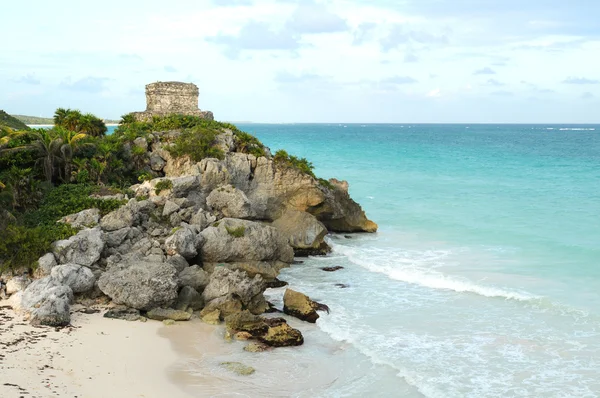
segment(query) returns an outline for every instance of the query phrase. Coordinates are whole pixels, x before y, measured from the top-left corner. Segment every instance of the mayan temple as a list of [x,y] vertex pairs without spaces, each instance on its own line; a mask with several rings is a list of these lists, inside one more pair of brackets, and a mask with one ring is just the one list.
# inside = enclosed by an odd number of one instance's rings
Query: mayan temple
[[146,85],[146,95],[147,107],[145,111],[141,112],[135,112],[134,115],[138,121],[147,121],[151,120],[153,116],[164,116],[172,114],[195,116],[210,120],[214,120],[213,112],[207,111],[203,111],[198,108],[199,94],[199,89],[194,83],[170,82],[156,82]]

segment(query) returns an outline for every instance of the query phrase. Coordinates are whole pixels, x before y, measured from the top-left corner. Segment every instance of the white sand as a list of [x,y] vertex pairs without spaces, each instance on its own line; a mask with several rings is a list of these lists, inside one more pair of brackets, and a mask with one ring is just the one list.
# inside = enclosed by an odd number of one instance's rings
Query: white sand
[[100,313],[91,315],[76,313],[72,315],[73,328],[57,329],[44,327],[35,329],[10,310],[3,307],[0,311],[0,398],[22,397],[64,397],[97,398],[164,397],[174,398],[190,396],[169,380],[167,370],[177,362],[178,356],[168,339],[160,336],[160,328],[177,328],[181,325],[167,327],[159,322],[151,321],[144,323],[103,318]]

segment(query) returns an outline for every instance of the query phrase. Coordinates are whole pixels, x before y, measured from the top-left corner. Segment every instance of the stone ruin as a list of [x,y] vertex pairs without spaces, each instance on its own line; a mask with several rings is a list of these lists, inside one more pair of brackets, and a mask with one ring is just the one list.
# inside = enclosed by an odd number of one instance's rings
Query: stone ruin
[[146,111],[133,113],[137,120],[143,122],[151,121],[154,116],[165,116],[173,114],[195,116],[210,120],[214,120],[213,112],[207,111],[203,111],[198,108],[199,89],[194,83],[170,82],[156,82],[146,85],[146,96],[147,106]]

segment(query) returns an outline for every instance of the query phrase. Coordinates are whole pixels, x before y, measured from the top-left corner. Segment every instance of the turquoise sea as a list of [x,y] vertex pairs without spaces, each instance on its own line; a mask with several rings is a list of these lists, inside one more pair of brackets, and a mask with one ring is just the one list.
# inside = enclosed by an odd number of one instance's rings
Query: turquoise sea
[[[350,183],[350,194],[379,226],[378,234],[332,235],[328,238],[334,250],[330,256],[311,258],[282,272],[281,279],[331,308],[331,315],[323,314],[314,327],[300,324],[307,341],[301,349],[282,349],[267,360],[282,362],[270,373],[245,382],[249,396],[276,395],[278,381],[285,377],[296,382],[297,389],[286,391],[290,397],[600,397],[600,126],[562,125],[412,125],[300,124],[278,125],[247,124],[238,127],[259,137],[273,151],[284,148],[290,153],[310,159],[319,177],[345,179]],[[340,265],[346,268],[334,273],[323,272],[319,267]],[[267,292],[274,302],[280,304],[282,289]],[[282,374],[283,369],[300,370],[312,383],[294,373]]]

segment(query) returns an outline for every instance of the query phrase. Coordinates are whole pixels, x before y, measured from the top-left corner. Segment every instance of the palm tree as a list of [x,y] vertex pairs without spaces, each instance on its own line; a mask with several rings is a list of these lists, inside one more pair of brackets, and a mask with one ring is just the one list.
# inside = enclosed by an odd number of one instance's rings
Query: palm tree
[[83,116],[79,110],[69,110],[63,122],[60,126],[73,131],[80,131],[82,122],[82,118]]
[[[31,139],[30,143],[12,148],[2,149],[2,152],[8,153],[29,150],[36,152],[38,158],[36,164],[41,165],[42,170],[47,182],[51,182],[54,176],[57,164],[59,164],[61,159],[61,153],[60,149],[63,143],[62,139],[54,134],[52,130],[39,129],[35,130],[14,133],[9,136],[9,140],[19,135],[28,135]],[[3,140],[8,137],[4,137]]]
[[54,115],[53,119],[56,126],[63,126],[64,122],[68,115],[71,111],[71,109],[59,108],[57,108]]
[[69,182],[71,175],[73,160],[73,155],[77,149],[85,145],[90,145],[92,144],[81,142],[88,138],[88,135],[84,133],[80,133],[55,126],[54,131],[57,137],[59,137],[62,142],[60,148],[60,152],[64,168],[64,173],[60,178],[65,182]]
[[91,136],[96,137],[104,136],[107,130],[105,123],[94,115],[89,113],[87,113],[81,117],[78,131],[83,132]]

